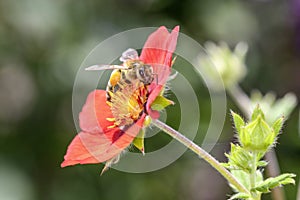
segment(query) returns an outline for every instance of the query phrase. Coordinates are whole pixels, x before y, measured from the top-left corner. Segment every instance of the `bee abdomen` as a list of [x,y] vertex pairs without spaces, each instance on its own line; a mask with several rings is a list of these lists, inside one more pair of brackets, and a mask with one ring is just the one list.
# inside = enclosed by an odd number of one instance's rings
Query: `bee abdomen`
[[117,91],[119,87],[118,85],[121,79],[121,75],[122,71],[119,69],[115,69],[111,74],[111,75],[106,88],[106,97],[107,101],[111,102],[112,94],[116,92]]

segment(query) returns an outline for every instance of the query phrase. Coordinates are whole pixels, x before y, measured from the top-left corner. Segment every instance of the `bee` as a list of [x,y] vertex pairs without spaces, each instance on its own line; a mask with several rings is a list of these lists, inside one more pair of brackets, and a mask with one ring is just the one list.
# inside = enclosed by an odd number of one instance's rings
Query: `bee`
[[154,79],[153,69],[151,65],[146,64],[139,60],[138,54],[135,49],[130,48],[121,54],[120,61],[123,62],[123,65],[94,65],[87,68],[84,70],[113,70],[110,77],[106,88],[107,94],[107,101],[111,101],[112,95],[122,88],[122,86],[126,85],[130,85],[137,80],[145,85],[149,85]]
[[148,95],[148,86],[153,82],[155,75],[152,66],[144,63],[140,60],[138,54],[136,50],[131,48],[123,52],[120,60],[124,65],[94,65],[85,69],[88,70],[113,70],[109,79],[106,89],[106,99],[108,104],[111,108],[114,118],[107,120],[114,121],[114,126],[127,126],[133,124],[141,115],[144,109],[144,104],[146,103]]

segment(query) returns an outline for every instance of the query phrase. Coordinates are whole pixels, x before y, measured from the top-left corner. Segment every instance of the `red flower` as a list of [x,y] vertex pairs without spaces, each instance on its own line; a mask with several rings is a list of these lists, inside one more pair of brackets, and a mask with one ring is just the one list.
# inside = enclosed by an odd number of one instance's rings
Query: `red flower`
[[79,115],[79,119],[81,131],[73,140],[69,146],[63,162],[60,167],[63,167],[78,164],[85,164],[105,162],[119,155],[124,149],[130,145],[143,126],[146,113],[153,118],[159,118],[159,113],[151,110],[151,104],[160,93],[171,71],[172,55],[175,50],[176,46],[179,29],[178,25],[173,30],[170,34],[164,26],[163,26],[149,36],[143,48],[140,56],[140,60],[147,64],[150,64],[153,68],[153,72],[158,77],[147,87],[149,96],[146,100],[146,110],[130,127],[122,128],[115,125],[110,119],[114,118],[112,108],[107,104],[106,91],[102,90],[95,90],[89,94],[80,114]]

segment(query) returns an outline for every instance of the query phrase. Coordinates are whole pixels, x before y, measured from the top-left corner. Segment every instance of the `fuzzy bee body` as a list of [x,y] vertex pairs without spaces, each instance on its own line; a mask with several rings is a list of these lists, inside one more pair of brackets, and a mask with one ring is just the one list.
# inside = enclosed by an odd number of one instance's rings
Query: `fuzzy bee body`
[[119,127],[131,125],[134,121],[138,120],[142,113],[144,109],[144,104],[146,103],[148,96],[148,87],[152,82],[154,78],[153,70],[152,66],[144,63],[139,59],[137,51],[133,49],[128,49],[121,55],[120,61],[123,62],[123,65],[95,65],[88,68],[85,70],[100,70],[113,69],[109,80],[106,89],[106,97],[108,105],[110,105],[114,118],[108,120],[114,121],[114,126],[119,126]]
[[153,80],[153,70],[151,66],[149,65],[144,64],[142,61],[138,60],[128,60],[124,62],[123,66],[127,66],[127,69],[114,69],[111,75],[106,88],[107,94],[107,100],[110,101],[113,94],[117,92],[121,87],[119,86],[124,85],[129,85],[133,84],[133,81],[139,81],[146,86],[150,84]]

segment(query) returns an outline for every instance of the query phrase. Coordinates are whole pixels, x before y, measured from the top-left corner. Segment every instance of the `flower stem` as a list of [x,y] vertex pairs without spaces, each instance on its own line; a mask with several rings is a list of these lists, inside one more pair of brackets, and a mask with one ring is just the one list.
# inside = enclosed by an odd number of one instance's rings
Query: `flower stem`
[[256,184],[256,171],[257,167],[256,162],[257,164],[256,158],[257,160],[257,153],[255,152],[253,152],[252,166],[250,180],[251,184],[251,188],[255,188]]
[[[253,154],[252,162],[251,165],[252,165],[251,167],[250,182],[251,188],[255,188],[256,186],[256,178],[257,162],[257,152],[256,152],[251,153]],[[252,192],[252,198],[255,199],[260,199],[259,194],[256,193],[258,192]]]
[[237,190],[242,193],[250,194],[250,192],[232,175],[227,169],[223,167],[219,161],[218,161],[208,153],[189,139],[180,133],[169,126],[158,120],[153,120],[152,123],[154,125],[165,132],[178,141],[184,145],[195,153],[207,162],[213,167],[231,184],[236,187]]
[[237,104],[241,111],[245,114],[248,119],[251,118],[251,102],[249,98],[239,86],[240,85],[233,85],[227,90],[233,100]]

